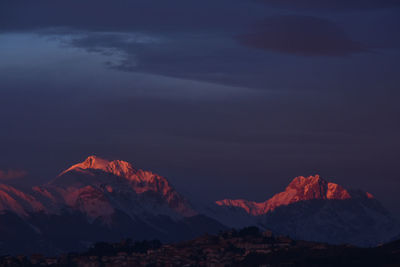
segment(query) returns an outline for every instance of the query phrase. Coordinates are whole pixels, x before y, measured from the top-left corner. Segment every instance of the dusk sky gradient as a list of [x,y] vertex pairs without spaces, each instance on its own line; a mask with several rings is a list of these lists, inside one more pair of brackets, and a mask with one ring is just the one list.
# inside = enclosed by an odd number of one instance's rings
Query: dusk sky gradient
[[335,0],[320,1],[236,0],[170,1],[96,0],[75,1],[31,0],[2,0],[0,6],[0,181],[26,186],[46,182],[66,168],[92,154],[111,159],[121,159],[131,162],[136,168],[149,169],[167,177],[178,190],[197,203],[226,198],[244,198],[258,201],[265,200],[283,189],[294,176],[319,174],[329,180],[350,188],[358,188],[372,193],[400,218],[400,170],[399,165],[400,137],[400,0]]

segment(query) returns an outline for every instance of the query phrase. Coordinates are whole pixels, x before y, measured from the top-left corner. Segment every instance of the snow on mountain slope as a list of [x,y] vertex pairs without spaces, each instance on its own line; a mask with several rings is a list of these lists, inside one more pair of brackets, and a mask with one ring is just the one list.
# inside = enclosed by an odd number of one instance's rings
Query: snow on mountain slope
[[[48,183],[25,190],[20,190],[10,186],[0,184],[0,223],[4,229],[12,229],[12,234],[0,236],[0,250],[16,253],[26,252],[57,253],[73,250],[84,249],[93,242],[100,241],[117,241],[123,238],[144,239],[158,239],[171,242],[191,238],[206,233],[215,233],[226,228],[225,226],[211,218],[197,213],[188,201],[173,188],[166,178],[151,172],[133,168],[130,163],[119,160],[110,161],[94,156],[90,156],[85,160],[68,168]],[[33,245],[24,246],[26,242]]]
[[[360,245],[374,245],[387,240],[399,229],[398,223],[380,204],[370,193],[348,190],[337,184],[328,182],[317,175],[308,177],[297,177],[288,185],[284,191],[263,202],[255,202],[241,199],[237,200],[224,199],[216,202],[214,206],[209,207],[207,214],[232,227],[242,227],[248,225],[256,225],[262,228],[271,229],[278,233],[290,235],[294,238],[335,243],[350,243]],[[231,218],[236,218],[234,222]]]
[[[8,185],[0,185],[0,220],[6,228],[9,222],[15,222],[14,233],[25,232],[38,244],[44,244],[43,251],[48,251],[54,242],[58,244],[56,249],[61,249],[62,244],[70,244],[65,250],[98,240],[113,240],[124,237],[143,238],[159,238],[163,240],[173,241],[203,233],[221,230],[225,227],[220,222],[230,227],[240,227],[255,225],[282,234],[287,234],[295,238],[333,243],[350,243],[360,245],[375,245],[391,238],[400,232],[398,224],[393,218],[370,193],[348,190],[337,184],[326,181],[317,175],[308,177],[297,177],[280,193],[263,202],[257,202],[240,199],[235,200],[227,199],[218,201],[212,206],[205,208],[203,216],[193,209],[189,202],[173,188],[167,179],[151,172],[134,168],[130,163],[119,160],[110,161],[91,155],[85,160],[68,168],[48,183],[28,190],[20,190]],[[14,237],[9,235],[8,239],[0,237],[0,243],[8,244]]]
[[[300,201],[319,199],[335,199],[342,200],[351,198],[349,192],[339,185],[334,183],[327,182],[318,175],[307,177],[300,176],[295,178],[287,187],[284,192],[278,193],[266,201],[260,203],[241,199],[235,200],[227,199],[216,201],[216,204],[220,206],[230,206],[242,208],[248,213],[255,216],[262,215],[274,210],[276,208],[283,205],[288,205]],[[372,198],[372,194],[366,193],[369,194]]]
[[92,219],[100,216],[107,217],[113,213],[116,209],[121,210],[132,216],[147,213],[168,215],[176,218],[192,216],[197,214],[186,199],[177,192],[175,190],[165,178],[151,172],[133,168],[131,164],[125,161],[118,160],[110,161],[94,156],[89,156],[86,160],[69,168],[47,184],[41,187],[42,190],[49,193],[52,198],[60,200],[68,206],[77,208],[89,215]]
[[30,213],[40,211],[47,213],[59,214],[63,208],[67,208],[85,213],[89,219],[93,220],[99,217],[107,218],[117,210],[121,210],[131,216],[143,214],[162,215],[168,215],[175,218],[179,218],[196,215],[197,214],[186,199],[176,191],[165,178],[149,171],[137,170],[128,162],[118,160],[110,161],[94,156],[89,156],[86,160],[69,168],[48,183],[40,186],[34,186],[31,191],[23,192],[13,187],[5,185],[0,185],[0,210],[8,210],[25,217]]
[[0,211],[11,211],[21,216],[26,216],[32,212],[37,212],[45,210],[44,205],[32,196],[21,191],[11,186],[3,184],[0,184]]

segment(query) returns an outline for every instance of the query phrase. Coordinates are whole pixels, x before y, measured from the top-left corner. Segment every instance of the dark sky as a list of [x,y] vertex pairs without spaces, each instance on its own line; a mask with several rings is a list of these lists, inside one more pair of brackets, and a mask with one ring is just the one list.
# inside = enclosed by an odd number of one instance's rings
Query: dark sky
[[73,163],[81,161],[90,154],[129,161],[139,168],[149,169],[168,177],[177,189],[196,202],[210,201],[228,197],[264,200],[285,187],[294,176],[317,174],[351,188],[358,188],[371,192],[396,214],[400,216],[400,137],[400,62],[400,0],[286,0],[205,0],[201,1],[173,0],[75,0],[65,1],[43,0],[2,0],[0,6],[0,179],[6,182],[28,185],[45,182]]

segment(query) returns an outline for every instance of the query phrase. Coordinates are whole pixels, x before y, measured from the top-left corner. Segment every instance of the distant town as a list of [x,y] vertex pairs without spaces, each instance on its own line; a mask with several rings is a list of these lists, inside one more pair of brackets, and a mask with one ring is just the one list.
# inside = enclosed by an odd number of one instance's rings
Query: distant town
[[34,254],[29,257],[23,256],[2,256],[0,260],[0,266],[89,266],[93,267],[102,266],[213,266],[341,266],[400,266],[400,240],[372,248],[361,248],[349,245],[331,245],[323,243],[293,240],[287,236],[275,235],[270,231],[261,231],[256,227],[249,227],[239,230],[231,230],[222,232],[217,235],[204,235],[193,240],[170,244],[162,244],[158,240],[134,242],[129,239],[116,243],[98,242],[85,252],[64,254],[57,257],[49,257],[39,254]]

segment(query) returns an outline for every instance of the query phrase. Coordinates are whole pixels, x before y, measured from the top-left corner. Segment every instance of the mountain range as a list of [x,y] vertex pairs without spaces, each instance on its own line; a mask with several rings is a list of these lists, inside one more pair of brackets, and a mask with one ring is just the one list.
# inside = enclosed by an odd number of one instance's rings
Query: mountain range
[[225,199],[216,201],[214,206],[208,208],[206,213],[227,225],[233,227],[240,227],[248,225],[256,225],[261,228],[268,229],[278,233],[288,235],[295,239],[325,242],[336,244],[348,243],[361,246],[373,246],[387,241],[399,231],[399,225],[395,218],[379,203],[371,193],[354,190],[348,190],[337,184],[322,179],[319,175],[306,177],[300,176],[293,179],[286,189],[263,202],[257,202],[240,199]]
[[0,249],[6,253],[22,253],[43,252],[49,254],[55,254],[67,251],[80,250],[95,242],[102,241],[117,241],[121,239],[130,237],[137,240],[146,239],[159,239],[163,241],[174,241],[196,237],[205,232],[215,233],[225,228],[222,224],[195,211],[187,199],[177,192],[165,178],[151,172],[133,168],[128,162],[118,160],[110,161],[95,156],[91,156],[82,162],[72,166],[44,185],[34,187],[23,191],[7,185],[0,185]]
[[11,253],[28,253],[37,252],[52,254],[81,250],[98,241],[118,241],[123,238],[144,239],[158,239],[167,242],[189,239],[205,233],[215,233],[230,227],[240,227],[254,225],[281,234],[290,235],[292,238],[333,243],[348,243],[365,246],[370,246],[389,240],[400,232],[397,222],[370,193],[348,190],[335,183],[328,182],[318,176],[296,177],[284,191],[263,202],[226,199],[217,201],[210,206],[200,209],[194,208],[190,201],[176,191],[166,178],[152,172],[134,168],[130,163],[120,160],[109,161],[96,156],[89,156],[83,162],[73,165],[45,184],[24,190],[8,185],[0,184],[0,252],[4,254]]

